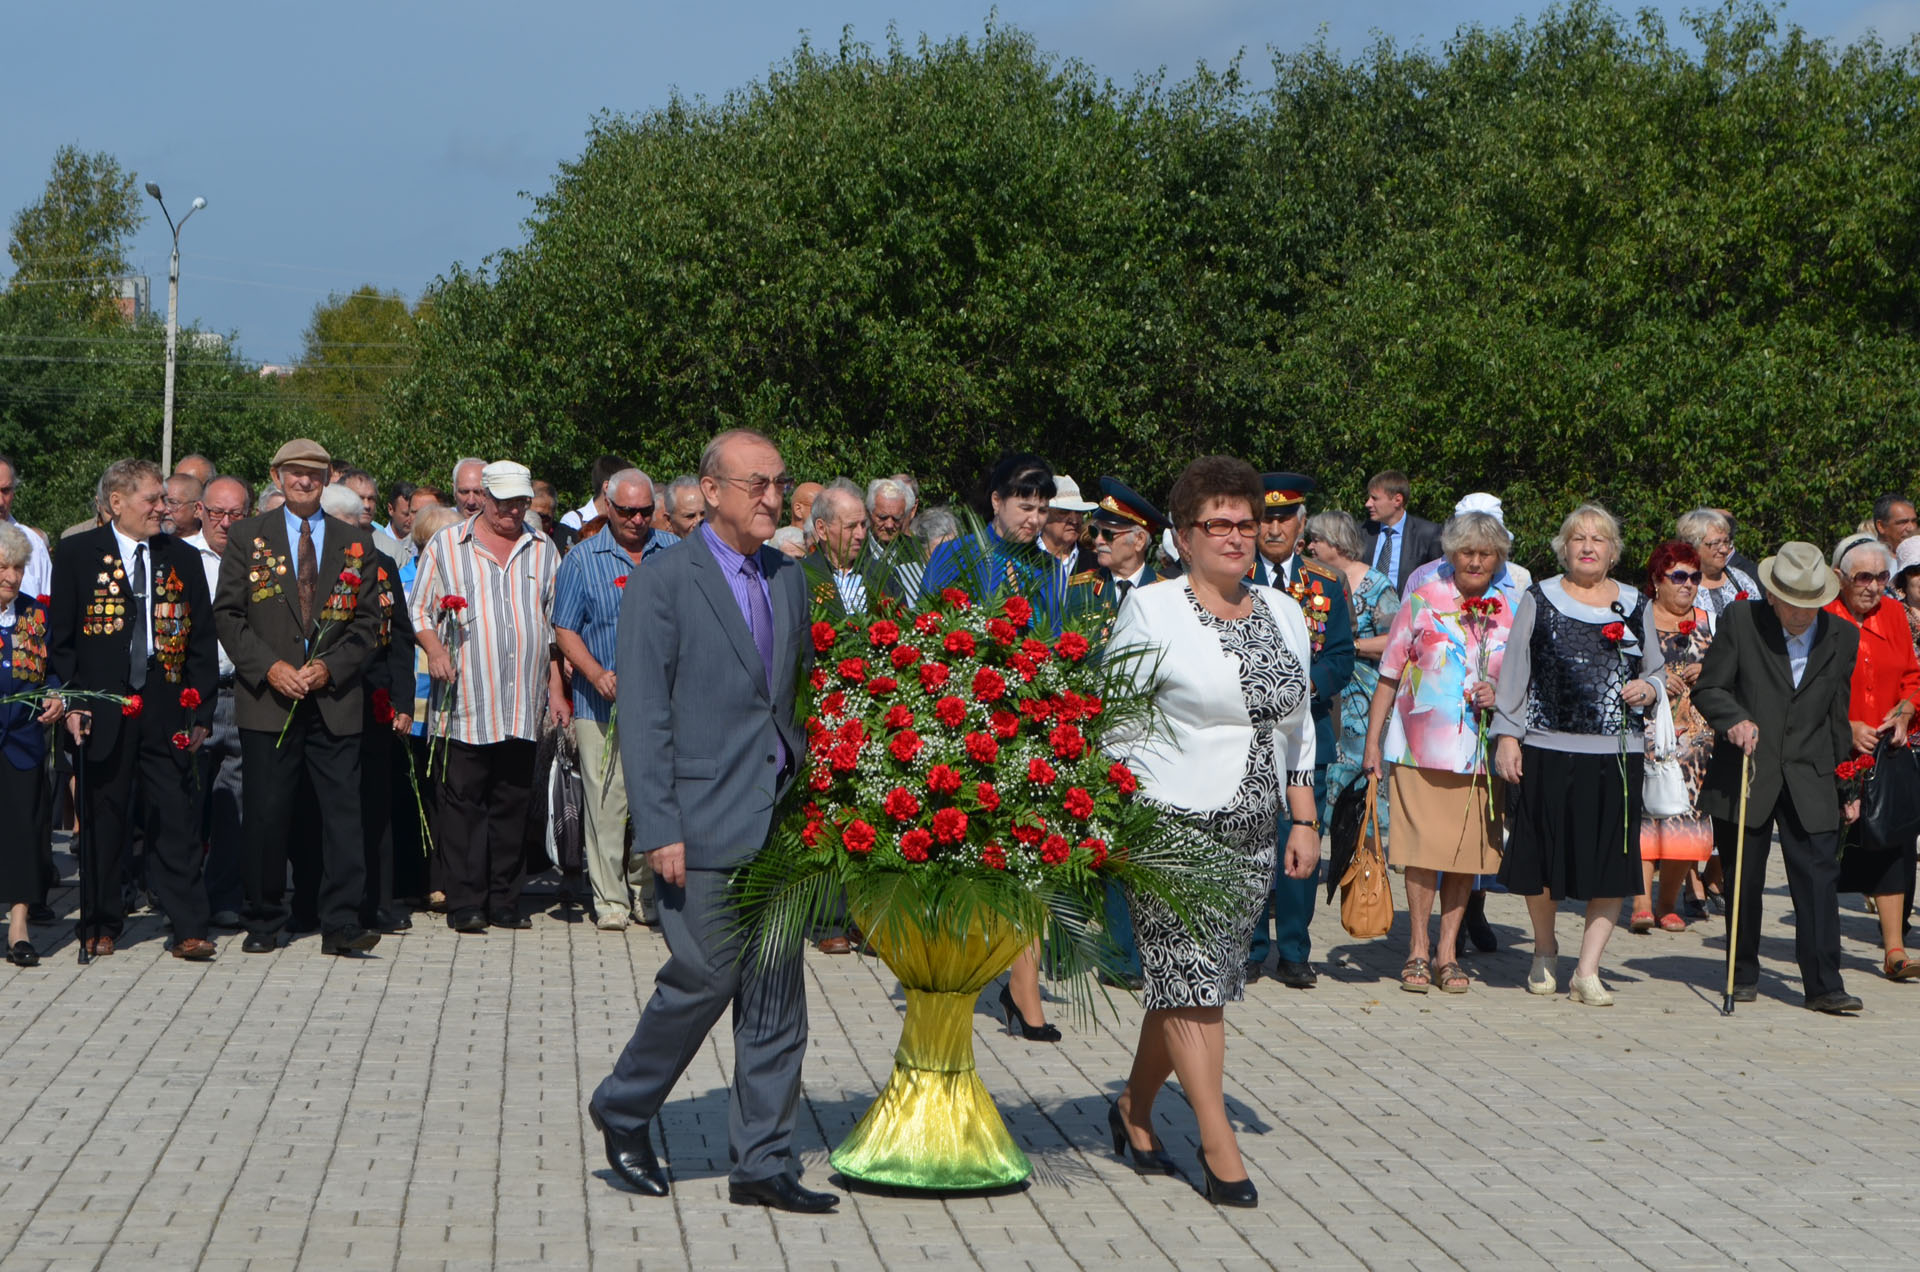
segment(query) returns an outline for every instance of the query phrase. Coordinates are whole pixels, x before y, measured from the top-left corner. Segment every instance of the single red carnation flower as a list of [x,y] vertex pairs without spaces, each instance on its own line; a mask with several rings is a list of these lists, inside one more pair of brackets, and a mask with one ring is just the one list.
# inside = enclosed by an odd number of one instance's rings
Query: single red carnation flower
[[891,676],[878,676],[871,679],[867,685],[868,693],[876,697],[885,697],[896,691],[899,683]]
[[828,719],[832,719],[844,714],[846,697],[844,691],[837,690],[822,699],[818,705],[822,715]]
[[824,654],[832,649],[837,639],[837,633],[832,624],[822,621],[812,623],[811,634],[813,644],[817,653]]
[[1076,632],[1067,632],[1060,636],[1053,647],[1058,654],[1069,661],[1078,662],[1086,656],[1090,649],[1090,644],[1084,636]]
[[1036,698],[1021,699],[1017,706],[1021,713],[1036,723],[1041,723],[1048,719],[1052,711],[1052,706],[1047,700]]
[[1040,855],[1042,862],[1049,865],[1060,865],[1067,861],[1071,852],[1070,844],[1062,835],[1052,834],[1047,836],[1041,846]]
[[[200,706],[202,702],[202,697],[198,690],[191,687],[182,688],[178,701],[183,709],[192,710]],[[385,692],[383,691],[376,691],[376,695]]]
[[1045,834],[1045,827],[1043,823],[1039,825],[1031,825],[1015,824],[1010,827],[1010,834],[1017,842],[1028,846],[1032,846],[1040,843]]
[[184,731],[174,732],[170,739],[173,746],[178,750],[185,751],[191,744],[190,734]]
[[339,577],[340,581],[350,587],[357,588],[362,584],[361,576],[351,569],[342,571]]
[[976,799],[982,811],[990,813],[996,811],[1000,806],[1001,800],[992,782],[983,782],[977,784],[975,790]]
[[903,704],[896,704],[889,709],[884,719],[884,726],[891,730],[897,730],[910,727],[914,721],[914,714]]
[[997,759],[1000,746],[992,735],[976,731],[966,735],[964,742],[969,758],[980,764],[993,764]]
[[1013,624],[1003,619],[993,619],[986,622],[985,629],[990,639],[1002,646],[1011,646],[1018,638],[1018,632]]
[[36,596],[36,602],[43,607],[50,605],[51,598],[49,594],[41,594]]
[[1079,846],[1090,853],[1090,867],[1097,870],[1103,867],[1108,857],[1108,849],[1105,841],[1097,838],[1089,838],[1082,841]]
[[619,589],[624,589],[627,584],[629,576],[622,576],[614,581],[614,586]]
[[927,861],[933,837],[928,831],[922,828],[914,828],[904,833],[900,838],[899,844],[902,857],[910,862],[919,863]]
[[842,833],[842,841],[849,852],[858,855],[865,855],[871,852],[877,839],[877,833],[873,827],[863,820],[856,819],[849,823]]
[[1050,785],[1056,780],[1057,772],[1044,759],[1036,757],[1030,760],[1027,777],[1029,781],[1041,785]]
[[1012,596],[1007,599],[1003,607],[1006,618],[1020,628],[1025,628],[1030,625],[1033,615],[1032,606],[1024,597]]
[[803,843],[809,847],[817,847],[822,829],[822,823],[818,820],[808,820],[799,835]]
[[1087,745],[1085,738],[1073,725],[1062,724],[1055,727],[1049,735],[1049,743],[1056,756],[1068,760],[1078,760],[1086,753]]
[[143,698],[138,694],[133,694],[128,697],[122,706],[121,713],[123,717],[132,718],[139,716],[143,708]]
[[809,788],[817,792],[825,792],[831,787],[833,780],[832,772],[826,767],[815,767],[810,774],[808,782]]
[[1856,768],[1858,772],[1865,773],[1876,767],[1876,758],[1871,754],[1864,754],[1856,762]]
[[983,667],[978,670],[972,679],[972,693],[976,700],[987,703],[997,702],[1006,694],[1006,680],[996,669]]
[[1036,664],[1046,662],[1052,656],[1052,650],[1046,643],[1036,638],[1030,637],[1023,640],[1020,652]]
[[970,632],[958,630],[947,634],[943,642],[943,647],[947,653],[962,658],[971,657],[975,652],[977,647],[975,639]]
[[929,771],[926,781],[927,788],[936,794],[951,795],[958,791],[962,783],[962,778],[959,772],[946,764],[936,764]]
[[890,656],[893,666],[898,670],[903,671],[918,661],[921,655],[917,648],[910,646],[901,646],[894,649]]
[[1009,664],[1020,676],[1023,683],[1031,683],[1037,674],[1037,664],[1034,659],[1024,654],[1014,654],[1008,660]]
[[1054,716],[1063,723],[1072,723],[1081,718],[1083,712],[1082,701],[1077,694],[1070,691],[1063,691],[1054,701]]
[[870,643],[877,648],[884,648],[896,645],[900,637],[900,629],[897,623],[884,619],[875,622],[868,627],[868,635]]
[[1084,713],[1089,718],[1099,717],[1104,708],[1103,699],[1097,696],[1088,695],[1081,698]]
[[842,679],[855,683],[863,682],[867,675],[867,667],[864,659],[855,657],[842,660],[838,665],[837,670]]
[[[371,705],[376,709],[391,706],[391,693],[386,687],[372,689],[370,696]],[[182,706],[191,708],[199,705],[200,699],[198,693],[191,689],[183,690],[181,698]]]
[[995,736],[1001,740],[1009,740],[1017,736],[1019,725],[1018,717],[1009,711],[996,710],[990,713],[990,724]]
[[938,615],[926,611],[915,618],[914,625],[915,630],[921,634],[931,636],[937,636],[944,630]]
[[834,772],[852,772],[858,765],[860,748],[857,744],[842,740],[835,743],[829,751],[830,764]]
[[824,669],[816,667],[810,671],[808,679],[810,685],[816,692],[824,689],[828,683],[828,676]]
[[858,719],[850,719],[837,729],[837,735],[840,740],[852,742],[857,745],[864,743],[867,735],[864,723]]
[[966,704],[959,697],[948,695],[942,697],[935,703],[934,712],[937,719],[948,728],[958,728],[966,719]]
[[999,844],[988,844],[981,851],[981,863],[988,868],[1003,871],[1007,869],[1007,863],[1004,849]]
[[947,807],[935,812],[932,819],[933,837],[941,843],[956,843],[964,838],[968,824],[967,813],[956,807]]
[[889,744],[889,751],[895,759],[902,763],[908,763],[917,758],[923,748],[923,741],[914,730],[908,729],[896,734]]
[[942,590],[940,594],[942,600],[951,607],[962,610],[970,608],[971,602],[967,593],[958,588],[949,587]]
[[1094,800],[1084,788],[1074,787],[1068,790],[1064,799],[1063,805],[1068,814],[1080,820],[1087,820],[1094,812]]
[[938,663],[924,663],[918,669],[918,674],[922,688],[930,694],[936,692],[947,682],[950,672],[946,665]]
[[462,611],[467,608],[467,602],[464,597],[456,595],[450,595],[442,598],[439,603],[439,608],[442,613]]
[[1624,641],[1626,629],[1623,623],[1617,622],[1612,622],[1605,625],[1602,629],[1602,637],[1610,642],[1619,643]]
[[1116,762],[1108,769],[1107,780],[1124,795],[1131,795],[1138,790],[1138,779],[1126,764]]
[[883,810],[897,821],[909,821],[918,816],[921,806],[918,797],[903,787],[894,787],[886,796],[883,802]]
[[1677,629],[1679,634],[1684,636],[1692,634],[1698,624],[1693,620],[1689,619],[1680,622]]

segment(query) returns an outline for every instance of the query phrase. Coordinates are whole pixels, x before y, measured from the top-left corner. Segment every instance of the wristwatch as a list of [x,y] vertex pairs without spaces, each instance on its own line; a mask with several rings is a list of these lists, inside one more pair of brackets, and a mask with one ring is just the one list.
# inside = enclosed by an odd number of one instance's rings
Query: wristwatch
[[1321,828],[1317,819],[1305,820],[1295,818],[1291,820],[1291,824],[1296,827],[1308,827],[1318,832]]

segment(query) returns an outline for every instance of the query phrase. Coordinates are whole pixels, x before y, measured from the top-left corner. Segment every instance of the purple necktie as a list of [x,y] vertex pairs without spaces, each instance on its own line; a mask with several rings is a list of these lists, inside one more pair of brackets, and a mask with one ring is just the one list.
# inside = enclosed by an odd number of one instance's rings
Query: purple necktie
[[772,693],[773,652],[774,648],[773,621],[766,588],[762,584],[761,570],[756,553],[744,557],[742,569],[748,580],[748,623],[766,673],[768,692]]

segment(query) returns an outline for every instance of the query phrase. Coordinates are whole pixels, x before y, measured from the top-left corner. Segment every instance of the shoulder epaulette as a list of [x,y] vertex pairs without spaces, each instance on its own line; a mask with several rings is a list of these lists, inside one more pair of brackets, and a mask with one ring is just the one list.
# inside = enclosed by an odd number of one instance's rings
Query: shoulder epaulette
[[1101,581],[1097,570],[1091,569],[1070,576],[1067,581],[1069,587],[1087,584],[1097,584]]

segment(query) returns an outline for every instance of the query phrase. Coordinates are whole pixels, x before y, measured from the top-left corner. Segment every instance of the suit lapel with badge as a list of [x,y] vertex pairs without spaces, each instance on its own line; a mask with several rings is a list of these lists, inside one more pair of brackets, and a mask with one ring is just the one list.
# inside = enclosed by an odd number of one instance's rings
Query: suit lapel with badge
[[751,633],[727,580],[722,577],[722,567],[701,533],[696,530],[690,554],[698,585],[740,660],[764,696],[768,693],[765,671]]

